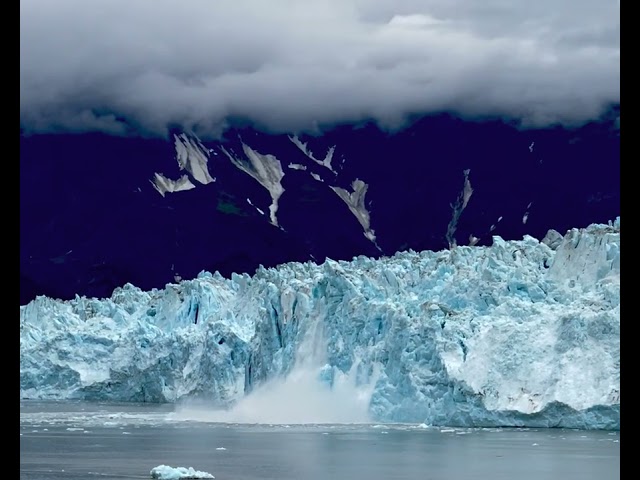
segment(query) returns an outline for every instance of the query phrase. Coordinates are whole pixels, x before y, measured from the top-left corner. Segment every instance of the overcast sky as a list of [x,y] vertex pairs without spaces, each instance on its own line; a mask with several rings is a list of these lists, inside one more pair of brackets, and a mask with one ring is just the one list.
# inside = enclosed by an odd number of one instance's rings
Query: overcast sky
[[20,76],[21,126],[30,131],[83,130],[123,131],[123,120],[143,133],[164,135],[168,125],[194,129],[205,137],[218,135],[229,117],[247,118],[264,128],[282,132],[295,132],[372,117],[386,127],[397,127],[409,113],[428,113],[449,108],[469,116],[498,115],[515,117],[528,126],[544,126],[555,122],[578,123],[597,117],[610,102],[619,102],[620,86],[619,1],[613,0],[122,0],[21,0],[21,57]]

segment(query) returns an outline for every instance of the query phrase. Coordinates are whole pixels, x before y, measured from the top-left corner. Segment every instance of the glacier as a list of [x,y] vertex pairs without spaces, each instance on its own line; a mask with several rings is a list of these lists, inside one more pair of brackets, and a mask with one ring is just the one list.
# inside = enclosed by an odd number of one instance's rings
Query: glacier
[[402,252],[378,259],[358,257],[349,262],[291,263],[268,269],[259,268],[253,276],[234,274],[230,280],[204,271],[194,279],[145,292],[128,283],[106,299],[78,297],[67,302],[40,296],[20,309],[20,395],[22,399],[73,399],[128,402],[178,402],[192,398],[204,399],[216,408],[231,409],[268,385],[294,376],[301,366],[314,372],[313,381],[329,390],[339,388],[347,377],[359,394],[364,392],[368,417],[371,421],[420,423],[436,426],[487,427],[550,427],[620,430],[620,220],[568,231],[564,236],[550,232],[542,242],[530,236],[511,242],[495,236],[491,247],[459,246],[437,252]]

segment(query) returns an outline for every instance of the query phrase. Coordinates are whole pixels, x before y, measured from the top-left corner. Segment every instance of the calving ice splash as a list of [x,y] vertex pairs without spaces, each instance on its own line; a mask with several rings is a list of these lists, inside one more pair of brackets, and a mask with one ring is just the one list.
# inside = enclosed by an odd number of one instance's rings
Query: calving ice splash
[[369,415],[369,404],[374,387],[375,381],[362,385],[357,384],[354,377],[348,374],[338,373],[335,383],[331,385],[325,383],[321,377],[322,370],[296,368],[285,377],[276,377],[257,388],[250,394],[242,398],[229,409],[222,409],[205,401],[188,400],[177,405],[175,413],[169,415],[170,420],[183,420],[228,423],[269,424],[339,424],[368,423],[372,420]]
[[328,346],[323,334],[322,322],[314,322],[306,333],[296,353],[294,366],[288,374],[275,377],[258,386],[228,409],[220,409],[205,400],[188,399],[180,403],[171,418],[177,420],[185,420],[261,424],[327,424],[366,423],[372,420],[369,415],[369,404],[379,372],[379,366],[363,378],[359,375],[361,363],[357,360],[346,374],[327,363],[327,354]]
[[593,225],[540,241],[528,236],[519,241],[505,241],[495,236],[492,247],[458,247],[438,252],[405,252],[377,260],[359,257],[350,262],[292,263],[226,279],[217,274],[203,273],[196,279],[146,292],[130,285],[117,289],[109,300],[78,298],[64,302],[41,297],[21,308],[21,398],[39,398],[161,402],[179,402],[175,415],[204,420],[279,423],[407,422],[455,426],[527,426],[620,429],[620,220],[606,225]]

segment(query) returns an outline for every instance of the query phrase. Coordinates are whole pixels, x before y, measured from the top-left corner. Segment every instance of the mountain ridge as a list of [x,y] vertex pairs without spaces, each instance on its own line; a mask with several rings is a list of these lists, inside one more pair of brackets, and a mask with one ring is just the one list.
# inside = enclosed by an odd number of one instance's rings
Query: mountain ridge
[[[115,137],[97,134],[21,136],[20,180],[21,246],[21,305],[41,294],[67,299],[77,294],[106,297],[117,287],[129,282],[147,289],[162,286],[178,277],[191,279],[201,270],[219,271],[224,275],[254,271],[259,265],[272,266],[285,262],[390,255],[403,250],[437,250],[448,247],[447,233],[453,217],[453,206],[464,187],[466,169],[472,192],[451,234],[457,244],[489,244],[494,233],[515,240],[527,233],[541,239],[550,228],[563,232],[575,226],[606,221],[619,215],[619,132],[610,118],[575,129],[520,130],[504,122],[469,122],[450,116],[427,117],[398,132],[389,133],[369,124],[337,127],[321,136],[268,134],[249,128],[228,130],[221,141],[201,141],[202,148],[208,151],[207,171],[190,173],[184,155],[184,144],[162,139]],[[246,149],[278,160],[282,172],[275,227],[269,214],[274,198],[261,183],[232,163],[222,149],[246,161]],[[160,194],[154,181],[156,173],[173,182],[185,174],[194,188]],[[344,200],[356,180],[366,184],[362,215],[358,217]]]

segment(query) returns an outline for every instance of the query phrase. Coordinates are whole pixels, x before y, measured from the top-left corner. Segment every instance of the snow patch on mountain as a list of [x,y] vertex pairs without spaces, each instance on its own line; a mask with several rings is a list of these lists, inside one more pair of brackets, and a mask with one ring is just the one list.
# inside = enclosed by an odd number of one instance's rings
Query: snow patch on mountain
[[269,193],[272,201],[269,207],[270,215],[270,222],[275,226],[279,226],[277,218],[278,202],[280,197],[285,191],[281,183],[285,175],[280,162],[275,156],[269,154],[265,155],[259,153],[244,143],[242,143],[243,151],[248,161],[241,159],[223,147],[221,147],[222,150],[236,167],[250,176],[260,183]]
[[331,164],[335,150],[335,145],[329,148],[325,157],[321,160],[315,157],[309,149],[307,142],[302,142],[296,135],[288,137],[292,143],[298,147],[308,158],[319,165],[324,167],[336,174],[338,173],[332,168]]
[[151,182],[156,190],[163,196],[167,193],[189,190],[195,188],[195,184],[190,180],[189,175],[198,183],[205,185],[217,181],[210,174],[208,170],[208,163],[211,151],[205,147],[197,137],[182,133],[179,135],[174,135],[174,143],[176,154],[176,159],[180,170],[186,170],[187,174],[182,175],[178,180],[173,180],[166,177],[160,173],[155,173]]
[[196,187],[190,180],[186,174],[182,176],[177,180],[172,180],[159,173],[155,173],[153,180],[150,181],[156,190],[164,197],[166,193],[172,193],[174,192],[190,190]]
[[181,170],[187,170],[195,180],[204,185],[215,181],[210,175],[207,167],[210,154],[209,150],[205,147],[197,137],[187,135],[183,133],[179,135],[174,135],[174,143],[176,151],[176,158]]
[[307,169],[307,167],[301,164],[289,163],[288,168],[296,170],[303,170],[303,171]]
[[352,184],[353,192],[350,192],[340,187],[330,186],[330,187],[347,205],[352,213],[356,218],[363,228],[365,237],[375,244],[376,239],[374,230],[371,229],[370,220],[370,214],[365,205],[365,197],[369,186],[364,182],[358,179],[356,179]]
[[262,210],[258,207],[253,204],[249,198],[247,198],[247,202],[252,206],[262,215],[264,215],[264,211]]
[[116,289],[110,299],[83,298],[60,302],[43,296],[20,308],[20,396],[27,398],[170,402],[193,397],[205,398],[219,409],[241,408],[244,399],[267,411],[274,402],[285,415],[290,392],[303,388],[324,395],[358,391],[371,420],[457,426],[515,426],[620,429],[620,221],[569,231],[555,249],[529,236],[520,241],[505,241],[495,235],[492,247],[458,247],[438,252],[404,252],[376,260],[359,256],[350,262],[292,263],[226,279],[218,274],[201,273],[198,278],[146,292],[131,285]]
[[454,237],[460,217],[467,205],[473,193],[473,191],[469,178],[470,169],[463,170],[464,180],[463,187],[455,203],[451,205],[452,211],[452,217],[448,225],[445,237],[450,249],[458,244]]

